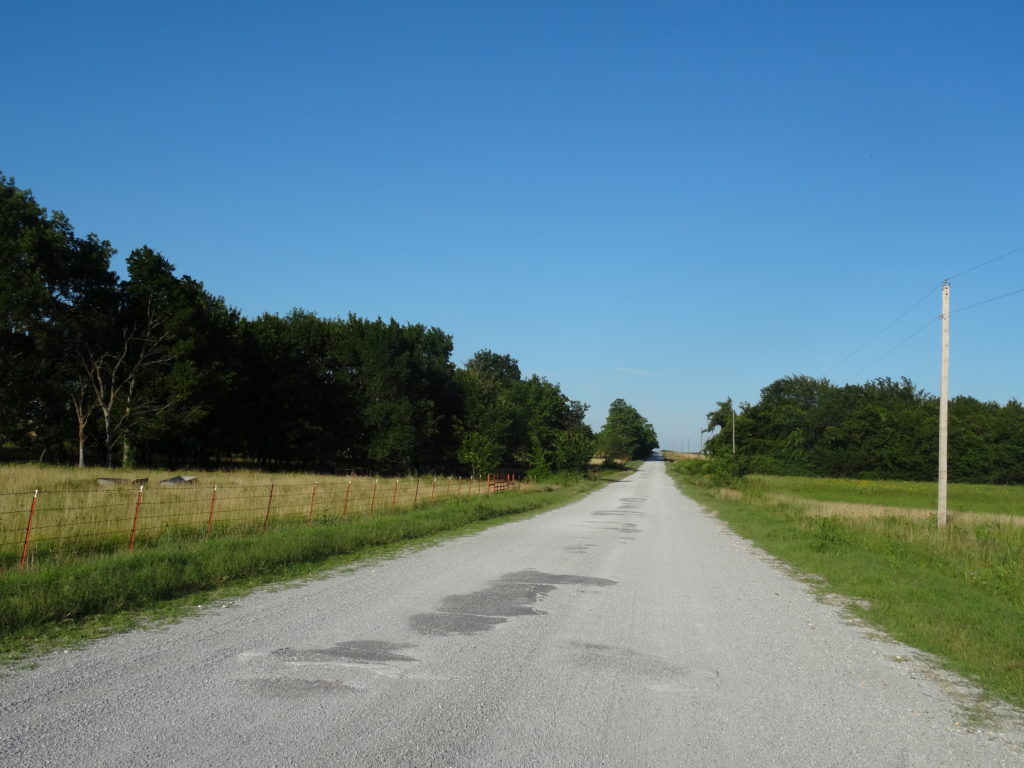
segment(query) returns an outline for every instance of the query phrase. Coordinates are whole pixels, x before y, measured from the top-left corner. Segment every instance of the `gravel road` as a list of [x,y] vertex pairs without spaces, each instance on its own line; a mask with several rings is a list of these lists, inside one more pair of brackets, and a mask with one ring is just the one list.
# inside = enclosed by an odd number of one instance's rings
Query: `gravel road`
[[661,462],[649,462],[637,473],[564,508],[286,588],[262,591],[169,626],[107,638],[81,650],[47,655],[33,668],[0,672],[0,764],[7,766],[571,766],[871,766],[1024,767],[1024,729],[1012,711],[982,727],[968,725],[974,701],[964,688],[904,648],[846,619],[840,606],[815,598],[804,584],[675,490]]

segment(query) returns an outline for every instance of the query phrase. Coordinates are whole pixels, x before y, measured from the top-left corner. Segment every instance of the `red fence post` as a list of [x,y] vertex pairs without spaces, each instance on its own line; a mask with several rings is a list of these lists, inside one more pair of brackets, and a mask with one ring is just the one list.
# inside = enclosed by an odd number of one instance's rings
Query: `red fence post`
[[351,491],[352,485],[352,481],[351,478],[348,482],[345,495],[343,510],[343,518],[347,518],[349,505],[349,499]]
[[420,483],[420,479],[417,475],[416,482],[414,492],[413,507],[415,508],[418,503],[418,492]]
[[273,483],[272,483],[269,494],[263,529],[265,531],[267,527],[271,510],[272,501],[275,487]]
[[399,480],[400,479],[396,478],[394,491],[393,495],[392,506],[392,511],[395,511],[397,507],[397,502],[399,486]]
[[311,524],[314,507],[317,491],[317,483],[314,483],[313,488],[311,501],[308,515],[307,524]]
[[129,546],[129,551],[133,551],[141,505],[144,486],[140,485],[138,490],[134,513],[132,530],[130,535]]
[[379,479],[375,479],[373,489],[369,513],[371,515],[374,513],[375,501],[378,489]]
[[20,563],[20,570],[24,570],[29,544],[30,537],[38,498],[39,491],[37,488],[34,493],[30,509],[23,548]]
[[207,533],[208,537],[211,534],[215,503],[218,489],[216,484],[213,489],[212,494],[209,514],[208,518]]

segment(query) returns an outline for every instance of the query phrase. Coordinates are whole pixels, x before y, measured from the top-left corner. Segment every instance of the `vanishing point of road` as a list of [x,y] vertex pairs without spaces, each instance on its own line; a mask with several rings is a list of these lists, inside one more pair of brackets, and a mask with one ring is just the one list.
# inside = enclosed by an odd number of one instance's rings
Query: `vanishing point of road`
[[80,650],[48,654],[30,668],[0,670],[0,765],[29,766],[508,766],[776,766],[783,768],[842,766],[982,766],[1024,766],[1024,731],[1012,710],[980,726],[970,717],[975,701],[968,690],[911,651],[850,620],[837,603],[815,597],[809,587],[676,490],[659,462],[653,460],[632,476],[560,509],[297,584],[214,605],[178,623],[107,638]]

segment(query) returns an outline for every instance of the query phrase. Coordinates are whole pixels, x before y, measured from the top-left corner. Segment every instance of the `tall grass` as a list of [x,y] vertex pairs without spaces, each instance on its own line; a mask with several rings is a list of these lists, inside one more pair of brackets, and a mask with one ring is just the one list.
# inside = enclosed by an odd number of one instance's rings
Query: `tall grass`
[[[746,477],[725,495],[688,473],[684,466],[673,465],[673,472],[687,493],[713,509],[735,530],[801,571],[823,576],[830,590],[858,599],[851,609],[898,640],[938,656],[945,663],[1011,703],[1024,707],[1024,526],[956,519],[944,529],[938,529],[933,519],[915,519],[903,516],[868,517],[808,514],[809,503],[797,497],[797,491],[843,503],[856,503],[864,498],[856,481],[807,481],[791,478]],[[885,482],[872,500],[890,504],[901,498],[916,504],[921,492],[917,484]],[[983,486],[972,486],[971,509],[978,509],[978,500],[1000,498],[1001,487],[989,495]],[[1003,505],[980,509],[1007,511]]]
[[294,474],[270,475],[246,471],[203,474],[198,483],[166,488],[156,482],[167,474],[152,477],[141,492],[134,482],[103,489],[97,487],[95,470],[64,469],[34,465],[0,466],[0,565],[0,569],[20,566],[23,552],[31,565],[93,552],[112,552],[121,549],[150,546],[158,541],[197,538],[201,536],[250,533],[279,525],[301,522],[327,522],[380,514],[449,498],[485,494],[491,490],[486,481],[448,477],[383,478],[322,476]]

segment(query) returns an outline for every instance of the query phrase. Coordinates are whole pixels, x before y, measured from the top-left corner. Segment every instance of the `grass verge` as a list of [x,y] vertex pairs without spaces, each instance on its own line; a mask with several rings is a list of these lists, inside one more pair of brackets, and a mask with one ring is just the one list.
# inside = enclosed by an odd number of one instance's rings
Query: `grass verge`
[[326,524],[281,526],[260,534],[174,542],[137,552],[96,555],[26,570],[0,573],[0,660],[10,661],[55,648],[77,645],[83,641],[158,620],[173,619],[207,603],[244,592],[253,587],[308,576],[364,558],[389,553],[415,543],[432,542],[443,536],[463,534],[560,506],[597,487],[597,480],[580,481],[547,486],[529,493],[507,493],[459,499],[378,516]]
[[679,463],[671,471],[686,494],[713,510],[738,533],[800,571],[822,577],[827,590],[855,599],[849,610],[898,640],[936,656],[942,664],[977,683],[988,692],[1017,706],[1024,707],[1024,533],[1020,526],[992,523],[952,525],[940,530],[931,522],[900,517],[855,518],[810,516],[797,502],[784,502],[758,491],[756,478],[751,493],[744,493],[745,479],[723,496]]
[[[922,509],[934,509],[936,504],[936,483],[922,482],[768,476],[764,475],[748,475],[743,480],[747,491],[761,490],[766,493],[784,494],[827,502],[852,503]],[[1024,486],[984,485],[954,483],[949,486],[948,508],[952,512],[959,512],[1024,516]]]

